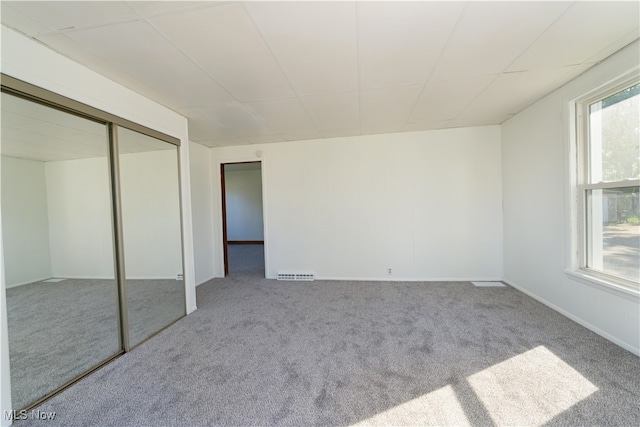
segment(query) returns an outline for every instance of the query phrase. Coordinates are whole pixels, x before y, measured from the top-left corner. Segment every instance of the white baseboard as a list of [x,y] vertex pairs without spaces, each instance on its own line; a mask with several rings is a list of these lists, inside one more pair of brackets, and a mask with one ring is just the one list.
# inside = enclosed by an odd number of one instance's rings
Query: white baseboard
[[570,319],[592,331],[617,345],[634,354],[640,356],[640,348],[635,347],[604,331],[595,326],[583,319],[553,304],[524,288],[510,281],[502,279],[502,281],[507,284],[522,292]]
[[214,274],[210,277],[196,284],[196,287],[201,285],[215,278],[219,278],[220,277]]
[[186,307],[186,315],[190,315],[192,313],[197,310],[197,308],[196,304],[191,305]]
[[52,278],[51,276],[46,276],[48,277],[44,277],[37,279],[35,279],[23,282],[15,283],[8,285],[6,285],[6,288],[12,288],[21,286],[37,282],[39,282]]
[[[315,276],[315,281],[362,281],[385,282],[461,282],[484,281],[503,281],[503,278],[489,277],[485,278],[479,277],[451,278],[452,277],[442,278],[414,278],[387,276],[389,277],[353,277],[331,276]],[[269,280],[277,280],[276,276],[271,277],[264,277]]]
[[[115,277],[109,277],[105,276],[101,277],[91,276],[73,276],[62,275],[58,276],[53,277],[68,279],[81,280],[115,280]],[[176,280],[176,277],[127,277],[126,280]]]
[[458,278],[453,278],[449,277],[445,278],[422,278],[400,277],[389,276],[383,277],[373,277],[369,278],[355,277],[328,277],[316,276],[314,280],[353,281],[363,281],[386,282],[460,282],[483,281],[502,281],[502,278],[497,278],[493,277],[487,278],[472,277]]

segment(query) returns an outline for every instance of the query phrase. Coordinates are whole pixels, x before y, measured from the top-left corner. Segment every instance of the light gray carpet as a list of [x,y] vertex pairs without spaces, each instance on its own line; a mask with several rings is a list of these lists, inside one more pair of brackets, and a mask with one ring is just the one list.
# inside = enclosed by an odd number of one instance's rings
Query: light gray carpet
[[[12,391],[12,402],[16,410],[22,408],[118,352],[120,348],[117,315],[117,299],[116,288],[113,280],[89,280],[67,279],[56,283],[38,282],[7,289],[7,300]],[[182,281],[170,280],[128,280],[128,289],[130,338],[132,345],[143,340],[184,314],[184,286]]]
[[264,278],[264,271],[265,267],[264,262],[264,245],[256,244],[257,245],[243,244],[229,244],[228,247],[229,269],[229,275],[232,276],[237,274],[250,275],[256,275]]
[[[198,310],[38,408],[56,413],[55,425],[89,426],[248,425],[344,425],[360,423],[375,425],[640,425],[640,359],[510,287],[480,289],[468,283],[340,282],[335,281],[281,282],[240,274],[224,279],[215,279],[197,288]],[[42,425],[33,420],[16,425]]]
[[165,279],[161,280],[155,279],[153,280],[127,280],[127,294],[129,325],[130,345],[134,346],[182,316],[186,313],[185,303],[184,280]]

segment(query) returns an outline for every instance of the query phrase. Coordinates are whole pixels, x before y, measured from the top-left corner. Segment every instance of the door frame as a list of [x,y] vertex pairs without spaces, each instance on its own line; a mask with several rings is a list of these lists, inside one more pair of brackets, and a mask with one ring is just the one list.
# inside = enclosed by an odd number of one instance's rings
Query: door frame
[[229,273],[228,258],[228,242],[226,212],[226,193],[224,171],[224,165],[233,164],[260,163],[262,192],[262,212],[263,226],[265,278],[270,278],[268,262],[268,249],[267,204],[267,195],[265,179],[265,161],[260,152],[260,156],[245,158],[240,158],[218,159],[215,164],[219,165],[217,170],[219,174],[220,204],[219,215],[220,213],[220,233],[221,239],[219,239],[220,245],[216,261],[216,265],[220,266],[221,273],[222,277],[226,277]]

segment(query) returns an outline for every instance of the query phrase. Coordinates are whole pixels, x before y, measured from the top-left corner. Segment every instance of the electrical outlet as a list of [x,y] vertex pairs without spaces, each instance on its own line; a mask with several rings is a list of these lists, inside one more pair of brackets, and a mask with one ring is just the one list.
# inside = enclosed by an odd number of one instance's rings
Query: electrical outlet
[[392,268],[390,267],[388,267],[387,272],[388,275],[392,275],[393,273]]

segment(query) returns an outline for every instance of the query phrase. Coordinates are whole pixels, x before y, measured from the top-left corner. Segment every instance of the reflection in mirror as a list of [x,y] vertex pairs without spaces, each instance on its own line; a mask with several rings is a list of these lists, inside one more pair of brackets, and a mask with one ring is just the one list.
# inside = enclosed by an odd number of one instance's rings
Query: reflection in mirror
[[114,278],[113,239],[106,126],[89,120],[7,94],[1,93],[1,205],[12,396],[13,409],[24,408],[87,371],[120,351],[117,288]]
[[129,331],[129,342],[132,347],[185,315],[185,294],[183,277],[181,225],[179,195],[178,146],[120,127],[118,133],[120,184],[124,253]]

